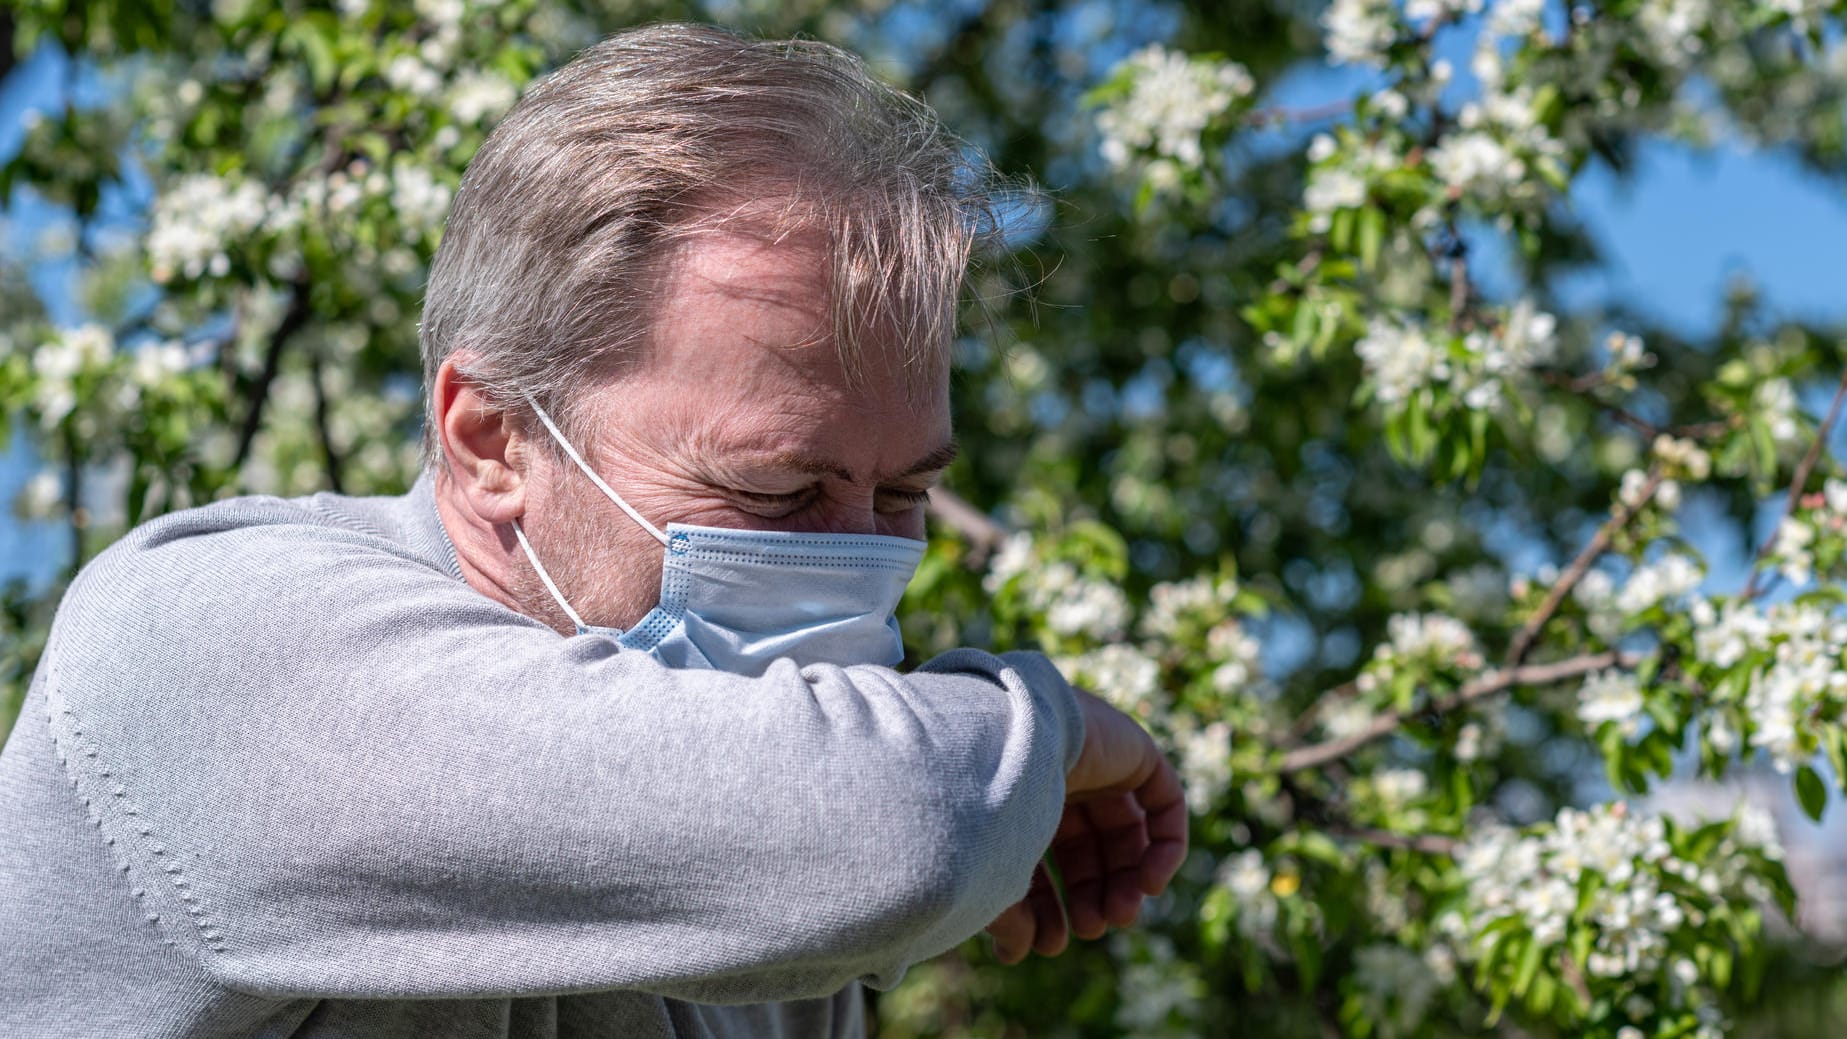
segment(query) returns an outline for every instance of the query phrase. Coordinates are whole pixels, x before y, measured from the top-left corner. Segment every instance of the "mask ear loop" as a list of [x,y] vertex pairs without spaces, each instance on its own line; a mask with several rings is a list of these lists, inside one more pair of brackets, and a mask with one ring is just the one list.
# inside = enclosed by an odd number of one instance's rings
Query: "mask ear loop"
[[631,518],[664,545],[669,543],[668,536],[642,516],[589,467],[572,445],[567,441],[546,413],[529,395],[526,400],[552,437],[586,476]]
[[524,534],[518,519],[514,519],[511,523],[517,539],[522,549],[535,571],[558,605],[569,618],[579,632],[586,630],[586,626],[580,616],[570,606],[545,568],[539,561],[528,540]]

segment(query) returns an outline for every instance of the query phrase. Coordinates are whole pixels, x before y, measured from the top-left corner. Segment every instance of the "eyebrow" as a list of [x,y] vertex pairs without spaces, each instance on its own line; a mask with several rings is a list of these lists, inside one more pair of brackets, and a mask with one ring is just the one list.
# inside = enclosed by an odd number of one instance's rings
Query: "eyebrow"
[[[901,471],[892,475],[889,479],[903,479],[944,469],[954,461],[960,450],[958,442],[952,439],[935,448]],[[845,468],[833,463],[795,454],[781,454],[775,457],[775,464],[781,467],[811,475],[836,477],[849,482],[854,482],[854,475]]]

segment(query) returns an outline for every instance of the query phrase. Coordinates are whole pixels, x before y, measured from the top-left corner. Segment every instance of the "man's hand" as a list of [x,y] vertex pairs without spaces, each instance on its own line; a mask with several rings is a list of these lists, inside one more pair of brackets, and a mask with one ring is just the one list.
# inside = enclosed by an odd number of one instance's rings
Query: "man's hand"
[[1077,762],[1067,776],[1067,802],[1050,850],[1064,881],[1063,904],[1043,862],[1035,870],[1027,897],[1007,910],[988,927],[999,960],[1017,964],[1030,950],[1049,956],[1062,952],[1071,933],[1085,939],[1100,937],[1110,925],[1125,926],[1136,920],[1144,897],[1161,894],[1186,857],[1189,817],[1177,774],[1139,724],[1088,692],[1075,690],[1086,724],[1085,742]]

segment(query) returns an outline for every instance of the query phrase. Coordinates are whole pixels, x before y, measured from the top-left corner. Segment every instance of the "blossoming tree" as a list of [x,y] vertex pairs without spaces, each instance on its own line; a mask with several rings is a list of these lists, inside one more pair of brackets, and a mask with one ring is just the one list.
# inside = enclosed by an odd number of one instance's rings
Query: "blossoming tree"
[[[1484,1029],[1622,1038],[1722,1035],[1763,997],[1770,917],[1795,911],[1775,829],[1760,811],[1670,818],[1635,797],[1671,775],[1770,768],[1818,815],[1847,771],[1847,626],[1836,585],[1847,569],[1847,476],[1825,448],[1847,394],[1839,339],[1735,293],[1719,326],[1690,341],[1621,308],[1566,308],[1557,280],[1600,260],[1569,202],[1574,181],[1599,166],[1622,174],[1647,141],[1742,142],[1787,153],[1822,177],[1847,176],[1845,3],[1723,0],[1335,0],[1317,13],[1254,0],[1181,8],[1148,0],[997,0],[962,4],[451,0],[180,4],[28,0],[0,15],[5,57],[70,55],[68,82],[0,170],[11,198],[54,207],[71,229],[0,265],[0,394],[42,468],[18,498],[22,517],[68,528],[74,567],[142,518],[238,492],[395,492],[416,472],[416,303],[448,200],[469,155],[526,81],[602,31],[643,18],[703,16],[768,33],[811,32],[870,54],[1007,170],[1045,183],[1005,209],[1017,257],[983,265],[955,388],[965,451],[935,507],[938,533],[907,606],[906,636],[918,656],[956,644],[1041,648],[1164,737],[1186,772],[1199,852],[1144,926],[1053,960],[1002,969],[976,946],[922,967],[877,1006],[886,1035],[1470,1034]],[[11,587],[2,668],[15,712],[60,587]],[[1352,96],[1311,112],[1278,108],[1268,92],[1285,70],[1324,62],[1354,70]],[[1719,582],[1683,527],[1693,507],[1751,563],[1740,581]],[[53,323],[22,268],[57,261],[82,319]],[[1482,291],[1481,265],[1500,255],[1511,294]]]

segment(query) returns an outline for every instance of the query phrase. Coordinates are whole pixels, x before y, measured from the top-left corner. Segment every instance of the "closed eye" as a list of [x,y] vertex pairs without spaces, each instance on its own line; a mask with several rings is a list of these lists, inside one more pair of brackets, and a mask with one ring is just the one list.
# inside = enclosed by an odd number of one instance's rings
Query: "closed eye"
[[876,496],[876,507],[878,511],[886,513],[895,513],[908,511],[926,505],[929,497],[928,491],[899,489],[880,489]]
[[811,486],[797,491],[784,493],[764,493],[733,489],[726,490],[727,495],[744,508],[774,518],[794,512],[808,504],[817,495],[817,488]]

